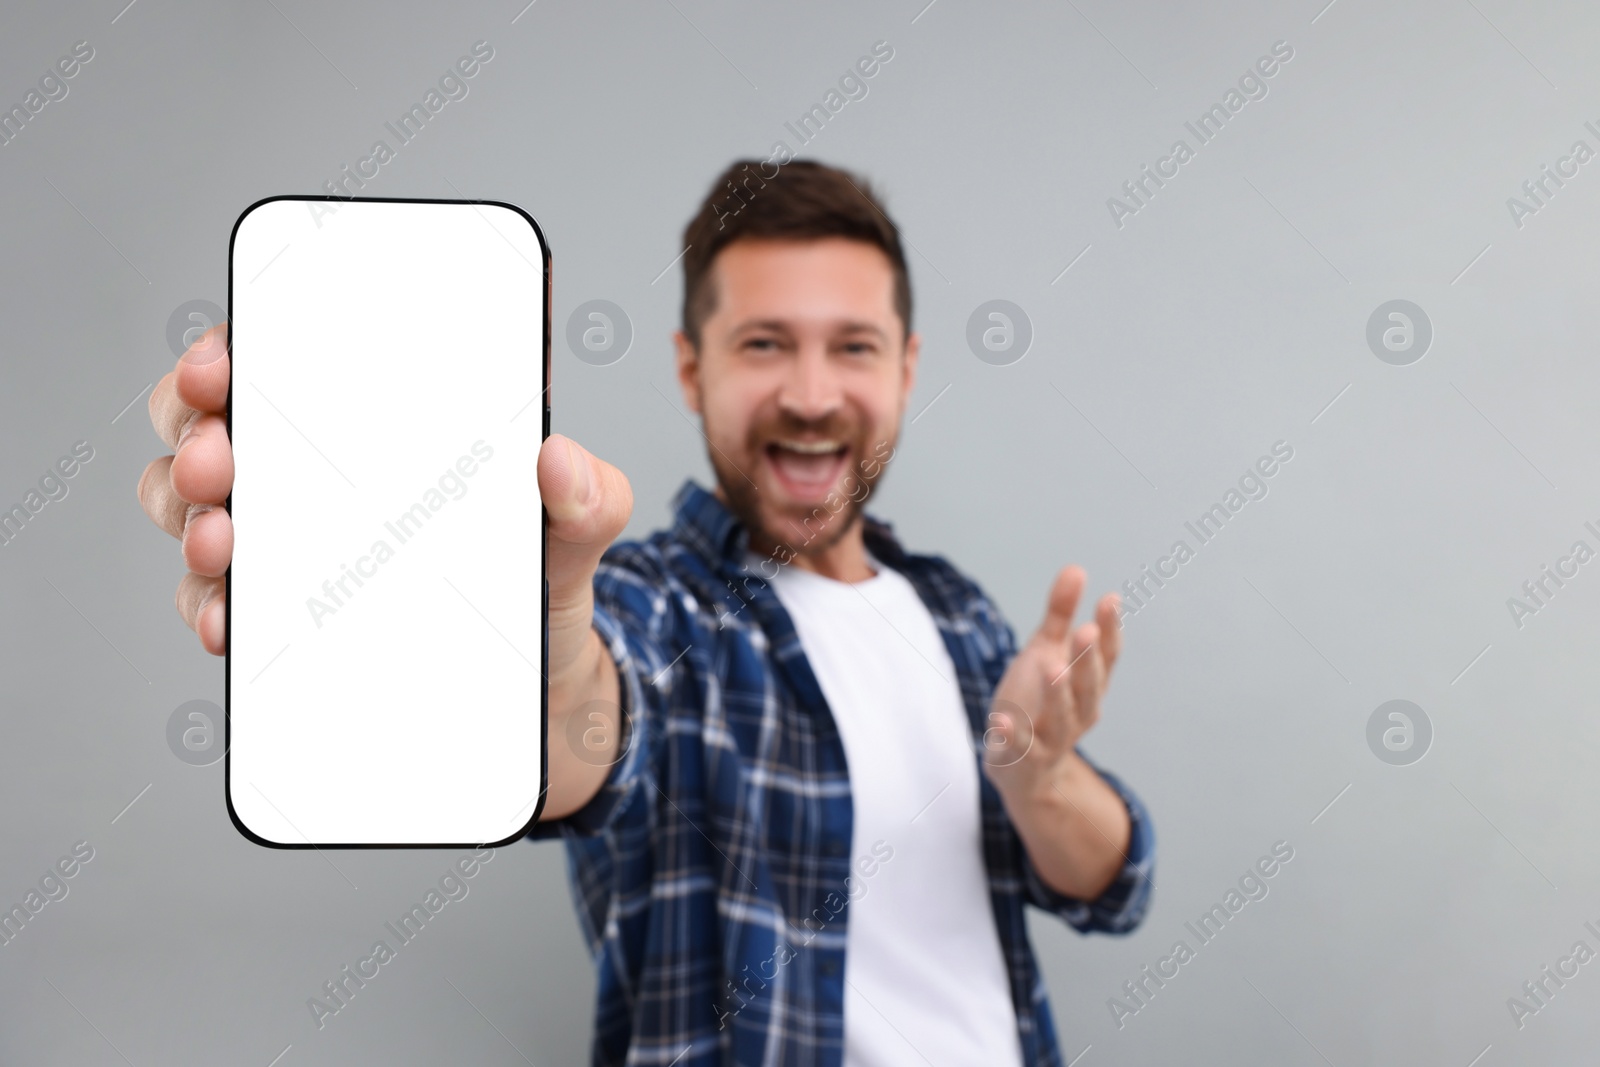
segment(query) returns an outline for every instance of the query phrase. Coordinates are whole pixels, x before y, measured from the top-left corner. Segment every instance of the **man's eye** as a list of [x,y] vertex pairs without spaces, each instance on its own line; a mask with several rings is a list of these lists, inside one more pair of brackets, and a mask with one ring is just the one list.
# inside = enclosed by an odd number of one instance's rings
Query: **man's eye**
[[868,342],[847,342],[842,346],[844,351],[850,354],[860,355],[865,354],[870,354],[875,351],[875,346]]
[[748,350],[765,351],[772,351],[777,348],[777,344],[775,340],[771,338],[751,338],[744,342],[743,347]]

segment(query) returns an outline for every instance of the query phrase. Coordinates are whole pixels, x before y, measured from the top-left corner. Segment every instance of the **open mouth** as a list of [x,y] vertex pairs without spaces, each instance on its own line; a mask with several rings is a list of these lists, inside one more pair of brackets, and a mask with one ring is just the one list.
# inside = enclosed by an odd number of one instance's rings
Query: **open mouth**
[[837,484],[846,464],[850,449],[848,444],[835,440],[814,440],[785,439],[767,443],[764,452],[780,484],[792,497],[808,501],[823,499]]

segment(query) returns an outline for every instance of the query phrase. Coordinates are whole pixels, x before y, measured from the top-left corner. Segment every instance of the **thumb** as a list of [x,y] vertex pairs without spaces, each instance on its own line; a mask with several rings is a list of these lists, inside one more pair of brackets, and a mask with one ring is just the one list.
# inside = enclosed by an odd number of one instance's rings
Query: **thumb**
[[1015,766],[1032,746],[1034,738],[1033,722],[1026,711],[1012,701],[996,697],[987,716],[982,740],[984,763],[990,767],[1001,768]]
[[549,520],[547,572],[550,588],[551,642],[559,641],[559,631],[568,626],[585,633],[592,622],[592,579],[601,556],[623,529],[631,514],[633,499],[629,481],[617,468],[601,460],[564,435],[552,434],[542,445],[538,463],[538,478],[541,497]]

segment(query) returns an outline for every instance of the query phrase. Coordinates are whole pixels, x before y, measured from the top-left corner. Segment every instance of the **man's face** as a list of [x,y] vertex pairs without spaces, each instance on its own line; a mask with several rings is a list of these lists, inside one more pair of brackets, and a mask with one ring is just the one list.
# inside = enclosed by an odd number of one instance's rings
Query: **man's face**
[[817,553],[835,543],[851,527],[891,454],[914,380],[920,337],[907,337],[893,301],[894,275],[888,258],[873,244],[840,238],[797,241],[744,239],[728,245],[713,261],[710,278],[716,294],[715,311],[703,322],[698,352],[678,333],[678,372],[689,406],[701,414],[721,497],[751,532],[754,546],[769,552],[782,545],[799,554]]

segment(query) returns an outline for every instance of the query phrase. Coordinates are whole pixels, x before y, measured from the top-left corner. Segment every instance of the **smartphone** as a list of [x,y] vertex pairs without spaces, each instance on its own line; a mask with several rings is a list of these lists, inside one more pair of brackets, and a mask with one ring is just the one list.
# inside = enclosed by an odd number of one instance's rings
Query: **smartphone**
[[494,846],[514,841],[538,821],[546,790],[545,524],[536,461],[549,427],[551,257],[537,222],[519,207],[497,202],[283,196],[257,202],[240,215],[230,242],[228,427],[236,471],[229,501],[235,544],[226,580],[226,799],[231,820],[250,841],[281,848]]

